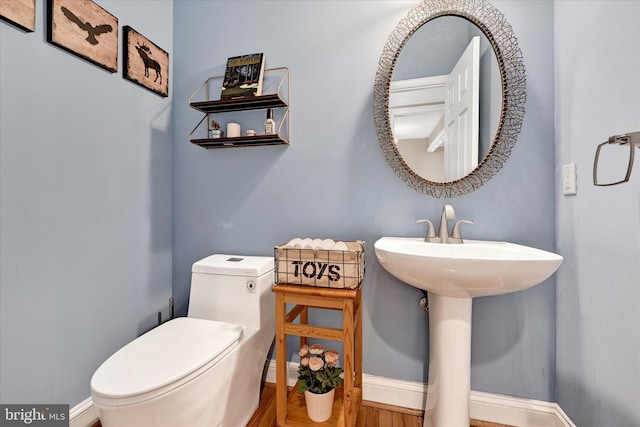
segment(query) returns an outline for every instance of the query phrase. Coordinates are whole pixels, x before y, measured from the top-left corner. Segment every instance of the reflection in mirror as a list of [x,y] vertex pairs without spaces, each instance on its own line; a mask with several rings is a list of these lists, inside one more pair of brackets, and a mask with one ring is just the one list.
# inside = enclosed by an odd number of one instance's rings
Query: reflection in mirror
[[[452,2],[425,0],[401,20],[391,34],[380,58],[374,89],[374,119],[381,148],[390,166],[410,187],[435,197],[456,197],[475,191],[498,172],[508,158],[521,130],[526,96],[526,80],[522,55],[511,27],[501,13],[487,0],[459,0]],[[470,94],[463,104],[449,101],[463,99],[462,94]]]
[[430,181],[445,182],[461,179],[475,169],[490,148],[498,126],[502,104],[500,73],[496,57],[488,39],[480,29],[468,20],[455,16],[442,16],[427,22],[414,33],[402,49],[393,73],[389,97],[389,111],[394,141],[400,154],[408,166],[418,175]]

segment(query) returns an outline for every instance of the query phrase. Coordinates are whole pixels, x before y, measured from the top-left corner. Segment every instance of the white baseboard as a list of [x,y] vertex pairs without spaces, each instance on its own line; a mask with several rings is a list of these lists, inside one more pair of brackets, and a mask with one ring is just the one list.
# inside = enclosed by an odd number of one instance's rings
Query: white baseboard
[[[557,403],[553,403],[475,391],[471,391],[470,402],[471,418],[479,420],[523,427],[576,427]],[[414,409],[424,410],[427,387],[425,383],[393,379],[363,373],[363,400]],[[70,427],[90,427],[99,419],[92,400],[88,398],[70,410]],[[297,370],[298,364],[289,362],[287,366],[287,385],[294,386],[297,380]],[[276,374],[275,361],[271,360],[267,365],[266,382],[275,383]]]
[[98,414],[91,398],[87,398],[74,407],[70,409],[69,418],[69,427],[90,427],[98,421]]
[[[471,391],[470,402],[470,412],[473,419],[523,427],[576,427],[562,410],[557,403],[553,403],[475,391]],[[426,391],[427,387],[425,383],[393,379],[363,373],[363,400],[420,410],[424,410],[426,398]],[[297,364],[289,362],[287,366],[287,385],[294,386],[297,380]],[[267,367],[266,382],[275,383],[275,361],[271,360]]]

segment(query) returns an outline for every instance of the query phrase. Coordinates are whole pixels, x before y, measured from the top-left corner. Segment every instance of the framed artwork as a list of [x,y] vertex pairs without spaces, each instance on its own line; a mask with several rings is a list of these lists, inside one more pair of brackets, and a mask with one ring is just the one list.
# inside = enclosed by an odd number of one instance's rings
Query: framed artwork
[[111,72],[117,72],[118,40],[118,19],[91,0],[48,0],[48,22],[47,41]]
[[123,54],[124,59],[123,70],[123,77],[136,83],[154,92],[163,97],[167,97],[169,88],[169,57],[168,53],[129,26],[123,26],[124,33]]
[[35,31],[35,0],[0,0],[0,19],[10,23],[20,28],[25,31],[30,32]]

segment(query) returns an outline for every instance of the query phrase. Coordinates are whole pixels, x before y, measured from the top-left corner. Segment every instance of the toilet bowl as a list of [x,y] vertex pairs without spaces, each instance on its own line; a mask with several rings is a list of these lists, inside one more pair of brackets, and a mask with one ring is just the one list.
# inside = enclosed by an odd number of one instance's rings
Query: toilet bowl
[[97,370],[91,379],[91,395],[103,427],[182,427],[245,426],[258,407],[260,386],[267,354],[275,336],[275,303],[271,288],[273,284],[273,258],[221,255],[213,255],[193,264],[188,316],[171,320],[146,333],[123,347],[106,360]]

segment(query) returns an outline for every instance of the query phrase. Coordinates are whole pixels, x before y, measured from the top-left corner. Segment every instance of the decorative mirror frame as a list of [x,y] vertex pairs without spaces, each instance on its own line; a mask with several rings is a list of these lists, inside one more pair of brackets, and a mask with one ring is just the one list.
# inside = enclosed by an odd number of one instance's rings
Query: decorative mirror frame
[[[526,79],[522,53],[512,28],[501,12],[485,0],[426,0],[410,11],[398,24],[391,34],[380,58],[374,86],[374,119],[379,142],[387,161],[396,174],[410,187],[420,192],[439,198],[458,197],[475,191],[494,176],[504,165],[517,141],[517,136],[521,130],[525,111],[524,107],[526,100]],[[409,39],[421,26],[438,17],[451,15],[465,18],[480,28],[488,39],[496,55],[501,75],[502,87],[502,109],[499,123],[494,140],[488,152],[475,169],[465,177],[455,181],[439,183],[422,178],[409,167],[400,154],[394,141],[389,112],[389,93],[393,72],[400,53]]]

